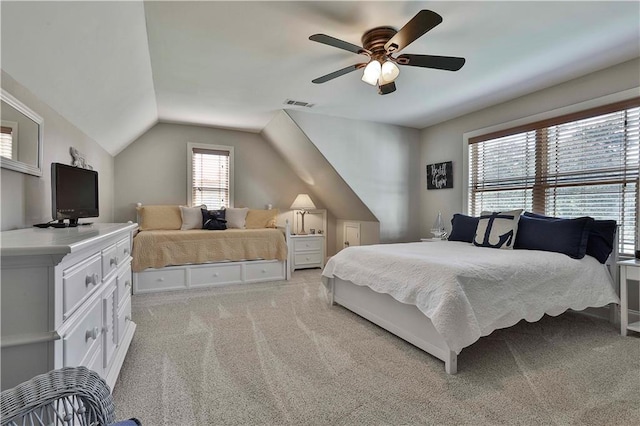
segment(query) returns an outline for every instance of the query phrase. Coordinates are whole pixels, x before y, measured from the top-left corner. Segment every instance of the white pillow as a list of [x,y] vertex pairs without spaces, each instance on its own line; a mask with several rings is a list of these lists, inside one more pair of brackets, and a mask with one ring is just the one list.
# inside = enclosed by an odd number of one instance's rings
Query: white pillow
[[201,206],[193,207],[180,206],[180,210],[181,214],[182,222],[181,230],[198,229],[202,229],[202,216],[201,207],[206,209],[206,205]]
[[496,212],[483,211],[479,219],[473,243],[477,246],[504,249],[512,249],[515,242],[519,219],[523,209],[513,210],[514,211]]
[[244,229],[245,227],[246,218],[249,208],[225,208],[225,217],[227,228],[237,228]]

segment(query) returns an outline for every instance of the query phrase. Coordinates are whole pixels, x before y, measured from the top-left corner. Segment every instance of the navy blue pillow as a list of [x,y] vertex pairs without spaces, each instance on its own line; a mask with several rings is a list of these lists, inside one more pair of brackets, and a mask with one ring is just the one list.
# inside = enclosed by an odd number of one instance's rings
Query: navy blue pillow
[[591,256],[597,259],[600,263],[604,264],[613,250],[613,246],[615,238],[615,234],[617,229],[617,222],[614,220],[595,220],[589,236],[586,254]]
[[203,218],[203,229],[214,230],[223,230],[227,229],[225,217],[225,210],[211,210],[201,209],[202,214]]
[[580,259],[585,256],[590,232],[594,222],[593,218],[585,217],[570,219],[536,217],[526,213],[520,219],[514,249],[519,249],[540,250],[565,254],[576,259]]
[[454,214],[452,220],[451,219],[452,229],[448,241],[458,241],[471,243],[474,239],[479,219],[478,217],[472,217],[461,214]]
[[[604,264],[613,250],[613,246],[615,238],[615,234],[617,229],[617,222],[614,220],[596,220],[595,219],[590,231],[587,244],[586,254],[596,258],[600,263]],[[555,219],[555,218],[534,213],[529,212],[525,212],[524,215],[536,218],[549,219]]]

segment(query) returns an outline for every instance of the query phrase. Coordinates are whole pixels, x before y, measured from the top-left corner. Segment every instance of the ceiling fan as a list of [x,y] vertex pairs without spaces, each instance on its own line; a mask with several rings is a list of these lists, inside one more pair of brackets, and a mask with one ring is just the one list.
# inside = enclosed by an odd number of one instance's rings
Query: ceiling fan
[[421,10],[403,27],[398,32],[394,27],[384,26],[374,28],[364,33],[361,39],[362,47],[350,43],[324,34],[315,34],[309,37],[310,40],[359,54],[369,56],[369,62],[355,64],[312,80],[313,83],[320,84],[359,69],[364,68],[362,80],[371,85],[378,86],[378,93],[382,95],[394,92],[396,88],[394,81],[399,76],[399,69],[397,65],[421,67],[452,71],[458,71],[465,63],[465,59],[460,57],[437,56],[429,55],[403,54],[394,58],[393,54],[397,53],[438,25],[443,21],[441,15],[429,10]]

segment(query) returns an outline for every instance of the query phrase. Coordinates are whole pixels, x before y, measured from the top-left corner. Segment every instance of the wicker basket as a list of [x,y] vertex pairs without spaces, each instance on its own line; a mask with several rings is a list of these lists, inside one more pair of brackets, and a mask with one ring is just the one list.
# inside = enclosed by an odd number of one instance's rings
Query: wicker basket
[[36,376],[36,377],[0,394],[0,417],[2,426],[35,425],[76,425],[80,426],[99,425],[108,425],[114,421],[114,407],[112,397],[108,386],[98,374],[84,367],[67,367]]

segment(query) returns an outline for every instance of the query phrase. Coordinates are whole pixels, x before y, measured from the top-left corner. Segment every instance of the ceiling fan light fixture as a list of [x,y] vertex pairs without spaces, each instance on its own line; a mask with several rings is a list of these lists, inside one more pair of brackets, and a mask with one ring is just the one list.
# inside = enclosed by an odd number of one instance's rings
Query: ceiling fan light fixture
[[381,73],[381,66],[380,62],[376,60],[372,60],[372,61],[368,63],[364,70],[362,80],[363,81],[371,85],[376,86],[380,77]]
[[400,71],[397,65],[391,61],[387,60],[381,67],[380,84],[384,84],[392,82],[399,76]]

